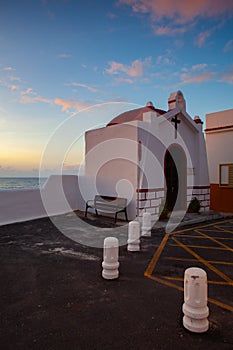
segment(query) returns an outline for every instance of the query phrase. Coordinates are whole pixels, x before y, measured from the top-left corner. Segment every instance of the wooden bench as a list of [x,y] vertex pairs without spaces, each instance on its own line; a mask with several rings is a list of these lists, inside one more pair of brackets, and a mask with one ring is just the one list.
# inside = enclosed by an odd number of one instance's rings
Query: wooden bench
[[98,211],[108,213],[115,213],[115,221],[116,223],[118,213],[122,212],[125,213],[125,217],[126,221],[128,221],[127,212],[127,199],[125,198],[96,195],[95,196],[94,200],[88,200],[86,203],[85,217],[87,216],[87,212],[89,208],[91,208],[95,209],[96,215],[98,215]]

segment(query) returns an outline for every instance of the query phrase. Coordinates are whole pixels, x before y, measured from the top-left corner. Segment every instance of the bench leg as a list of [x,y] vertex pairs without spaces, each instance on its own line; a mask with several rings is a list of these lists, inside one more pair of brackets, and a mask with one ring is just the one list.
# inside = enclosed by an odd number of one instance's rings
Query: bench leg
[[85,217],[87,217],[88,204],[87,206],[86,204]]
[[127,211],[125,209],[125,216],[127,223],[128,221]]
[[117,219],[117,217],[118,211],[117,213],[116,211],[115,216],[114,222],[116,223]]
[[97,209],[96,208],[95,210],[97,217],[98,215]]

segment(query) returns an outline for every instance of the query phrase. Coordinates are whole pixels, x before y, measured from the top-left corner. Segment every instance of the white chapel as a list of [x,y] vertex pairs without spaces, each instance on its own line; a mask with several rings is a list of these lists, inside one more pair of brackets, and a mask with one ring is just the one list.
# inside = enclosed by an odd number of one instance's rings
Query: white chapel
[[210,188],[205,140],[202,128],[202,122],[198,116],[191,117],[186,110],[186,104],[182,91],[170,93],[168,100],[168,111],[155,108],[152,103],[148,102],[145,107],[131,110],[114,117],[105,127],[93,130],[87,131],[85,135],[85,172],[87,177],[92,178],[95,183],[95,194],[124,197],[128,198],[128,211],[129,219],[140,218],[144,212],[149,212],[156,221],[165,202],[170,211],[186,210],[193,196],[199,199],[202,211],[209,211]]

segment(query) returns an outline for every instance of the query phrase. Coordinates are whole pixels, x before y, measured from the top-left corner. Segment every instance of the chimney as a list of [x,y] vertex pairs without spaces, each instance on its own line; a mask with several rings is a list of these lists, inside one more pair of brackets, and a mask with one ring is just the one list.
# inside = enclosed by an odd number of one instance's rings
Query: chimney
[[199,129],[202,130],[202,127],[203,123],[199,116],[196,115],[194,118],[194,122],[198,125]]
[[174,92],[172,93],[171,93],[168,99],[168,110],[172,110],[172,109],[176,108],[176,94],[178,93]]

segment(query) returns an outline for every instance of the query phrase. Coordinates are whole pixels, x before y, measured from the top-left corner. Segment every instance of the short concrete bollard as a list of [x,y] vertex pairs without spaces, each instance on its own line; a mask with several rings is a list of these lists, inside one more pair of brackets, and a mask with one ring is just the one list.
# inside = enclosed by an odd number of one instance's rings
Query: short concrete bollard
[[150,237],[151,235],[151,214],[149,212],[145,212],[144,214],[143,212],[142,228],[142,236],[146,237]]
[[130,251],[140,251],[140,226],[139,222],[135,221],[131,221],[130,223],[129,221],[128,232],[128,239],[127,244],[128,242],[127,250]]
[[203,269],[195,267],[190,268],[186,269],[184,279],[184,295],[183,314],[184,312],[183,323],[184,327],[190,331],[198,333],[206,332],[209,327],[209,322],[207,318],[209,314],[209,309],[207,305],[207,274]]
[[106,279],[115,279],[119,277],[119,269],[118,271],[119,264],[118,260],[119,254],[119,243],[117,238],[113,237],[108,237],[104,239],[103,259],[102,266],[103,268],[102,273],[102,277]]

